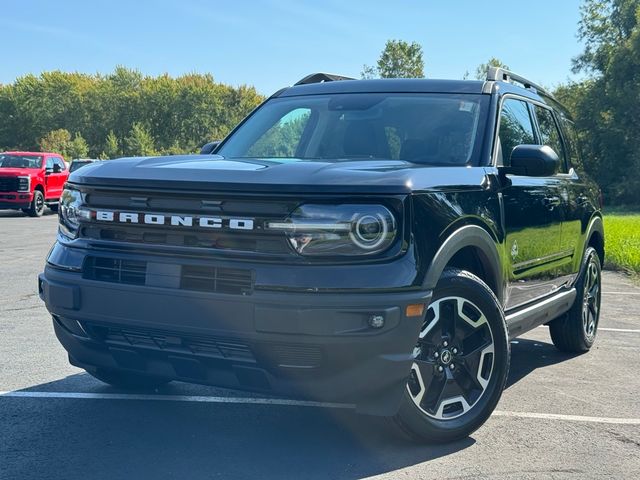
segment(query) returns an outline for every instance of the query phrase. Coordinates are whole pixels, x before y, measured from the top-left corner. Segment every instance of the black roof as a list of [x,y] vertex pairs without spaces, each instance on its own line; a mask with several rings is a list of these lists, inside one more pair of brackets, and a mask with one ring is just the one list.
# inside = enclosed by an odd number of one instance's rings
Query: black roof
[[481,94],[485,81],[469,80],[416,79],[372,79],[370,80],[345,80],[299,85],[284,89],[276,94],[277,97],[286,97],[302,95],[345,93],[444,93]]

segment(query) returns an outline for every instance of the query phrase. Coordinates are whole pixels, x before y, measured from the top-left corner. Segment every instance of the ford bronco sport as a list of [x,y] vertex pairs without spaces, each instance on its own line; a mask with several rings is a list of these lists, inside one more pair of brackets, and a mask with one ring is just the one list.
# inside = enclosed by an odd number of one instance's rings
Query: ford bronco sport
[[19,209],[33,217],[38,217],[42,215],[46,205],[54,211],[58,209],[58,202],[69,173],[65,162],[59,154],[43,152],[1,152],[0,157],[0,209]]
[[510,72],[491,68],[485,81],[453,81],[414,79],[355,80],[315,73],[268,98],[207,155],[123,159],[87,166],[72,174],[62,196],[58,237],[39,280],[39,292],[53,318],[55,332],[73,364],[115,387],[144,388],[177,380],[352,404],[358,412],[390,417],[405,431],[425,441],[449,441],[469,435],[491,415],[505,386],[510,362],[510,340],[537,326],[548,324],[553,342],[563,351],[582,352],[592,347],[598,327],[604,236],[598,187],[573,167],[579,164],[573,126],[565,110],[544,89]]

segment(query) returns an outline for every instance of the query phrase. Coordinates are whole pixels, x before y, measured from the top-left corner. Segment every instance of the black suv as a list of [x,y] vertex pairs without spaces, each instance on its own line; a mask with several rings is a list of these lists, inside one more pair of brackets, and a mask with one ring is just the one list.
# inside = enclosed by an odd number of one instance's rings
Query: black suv
[[598,187],[574,168],[579,162],[573,126],[565,110],[542,88],[510,72],[491,68],[485,82],[412,79],[357,80],[316,73],[268,98],[207,155],[123,159],[86,166],[71,175],[61,200],[59,234],[39,281],[39,292],[52,316],[56,335],[69,354],[70,361],[101,380],[120,387],[154,387],[174,379],[354,405],[358,412],[391,417],[407,432],[426,441],[448,441],[468,435],[488,418],[501,396],[509,368],[511,339],[541,324],[548,324],[554,344],[563,351],[582,352],[592,347],[598,326],[604,236]]

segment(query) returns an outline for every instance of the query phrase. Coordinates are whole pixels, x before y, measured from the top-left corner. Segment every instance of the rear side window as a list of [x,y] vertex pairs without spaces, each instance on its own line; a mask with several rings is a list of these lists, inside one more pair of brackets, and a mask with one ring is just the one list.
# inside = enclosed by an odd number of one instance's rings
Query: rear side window
[[560,171],[564,173],[568,171],[566,164],[567,157],[558,126],[551,111],[551,110],[536,105],[535,110],[538,122],[540,134],[540,144],[549,146],[555,151],[560,159]]
[[54,162],[54,158],[52,157],[47,157],[46,160],[46,169],[48,170],[52,170],[53,168]]
[[569,163],[569,166],[572,166],[582,170],[582,164],[579,146],[576,129],[574,123],[565,117],[561,118],[561,125],[565,140]]
[[533,124],[527,103],[520,100],[508,98],[503,103],[500,120],[499,139],[504,164],[508,164],[511,153],[516,146],[526,144],[536,144],[535,140]]

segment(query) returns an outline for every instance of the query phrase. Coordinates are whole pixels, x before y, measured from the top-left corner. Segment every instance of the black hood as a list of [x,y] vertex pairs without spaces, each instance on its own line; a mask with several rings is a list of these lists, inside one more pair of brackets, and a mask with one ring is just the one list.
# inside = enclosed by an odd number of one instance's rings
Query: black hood
[[214,155],[179,156],[126,158],[102,162],[84,167],[71,174],[68,182],[83,185],[161,189],[287,193],[387,193],[391,194],[408,193],[417,190],[444,189],[462,185],[479,187],[484,175],[483,169],[459,167],[438,167],[415,164],[403,161],[387,160],[332,161],[288,159],[235,159]]

